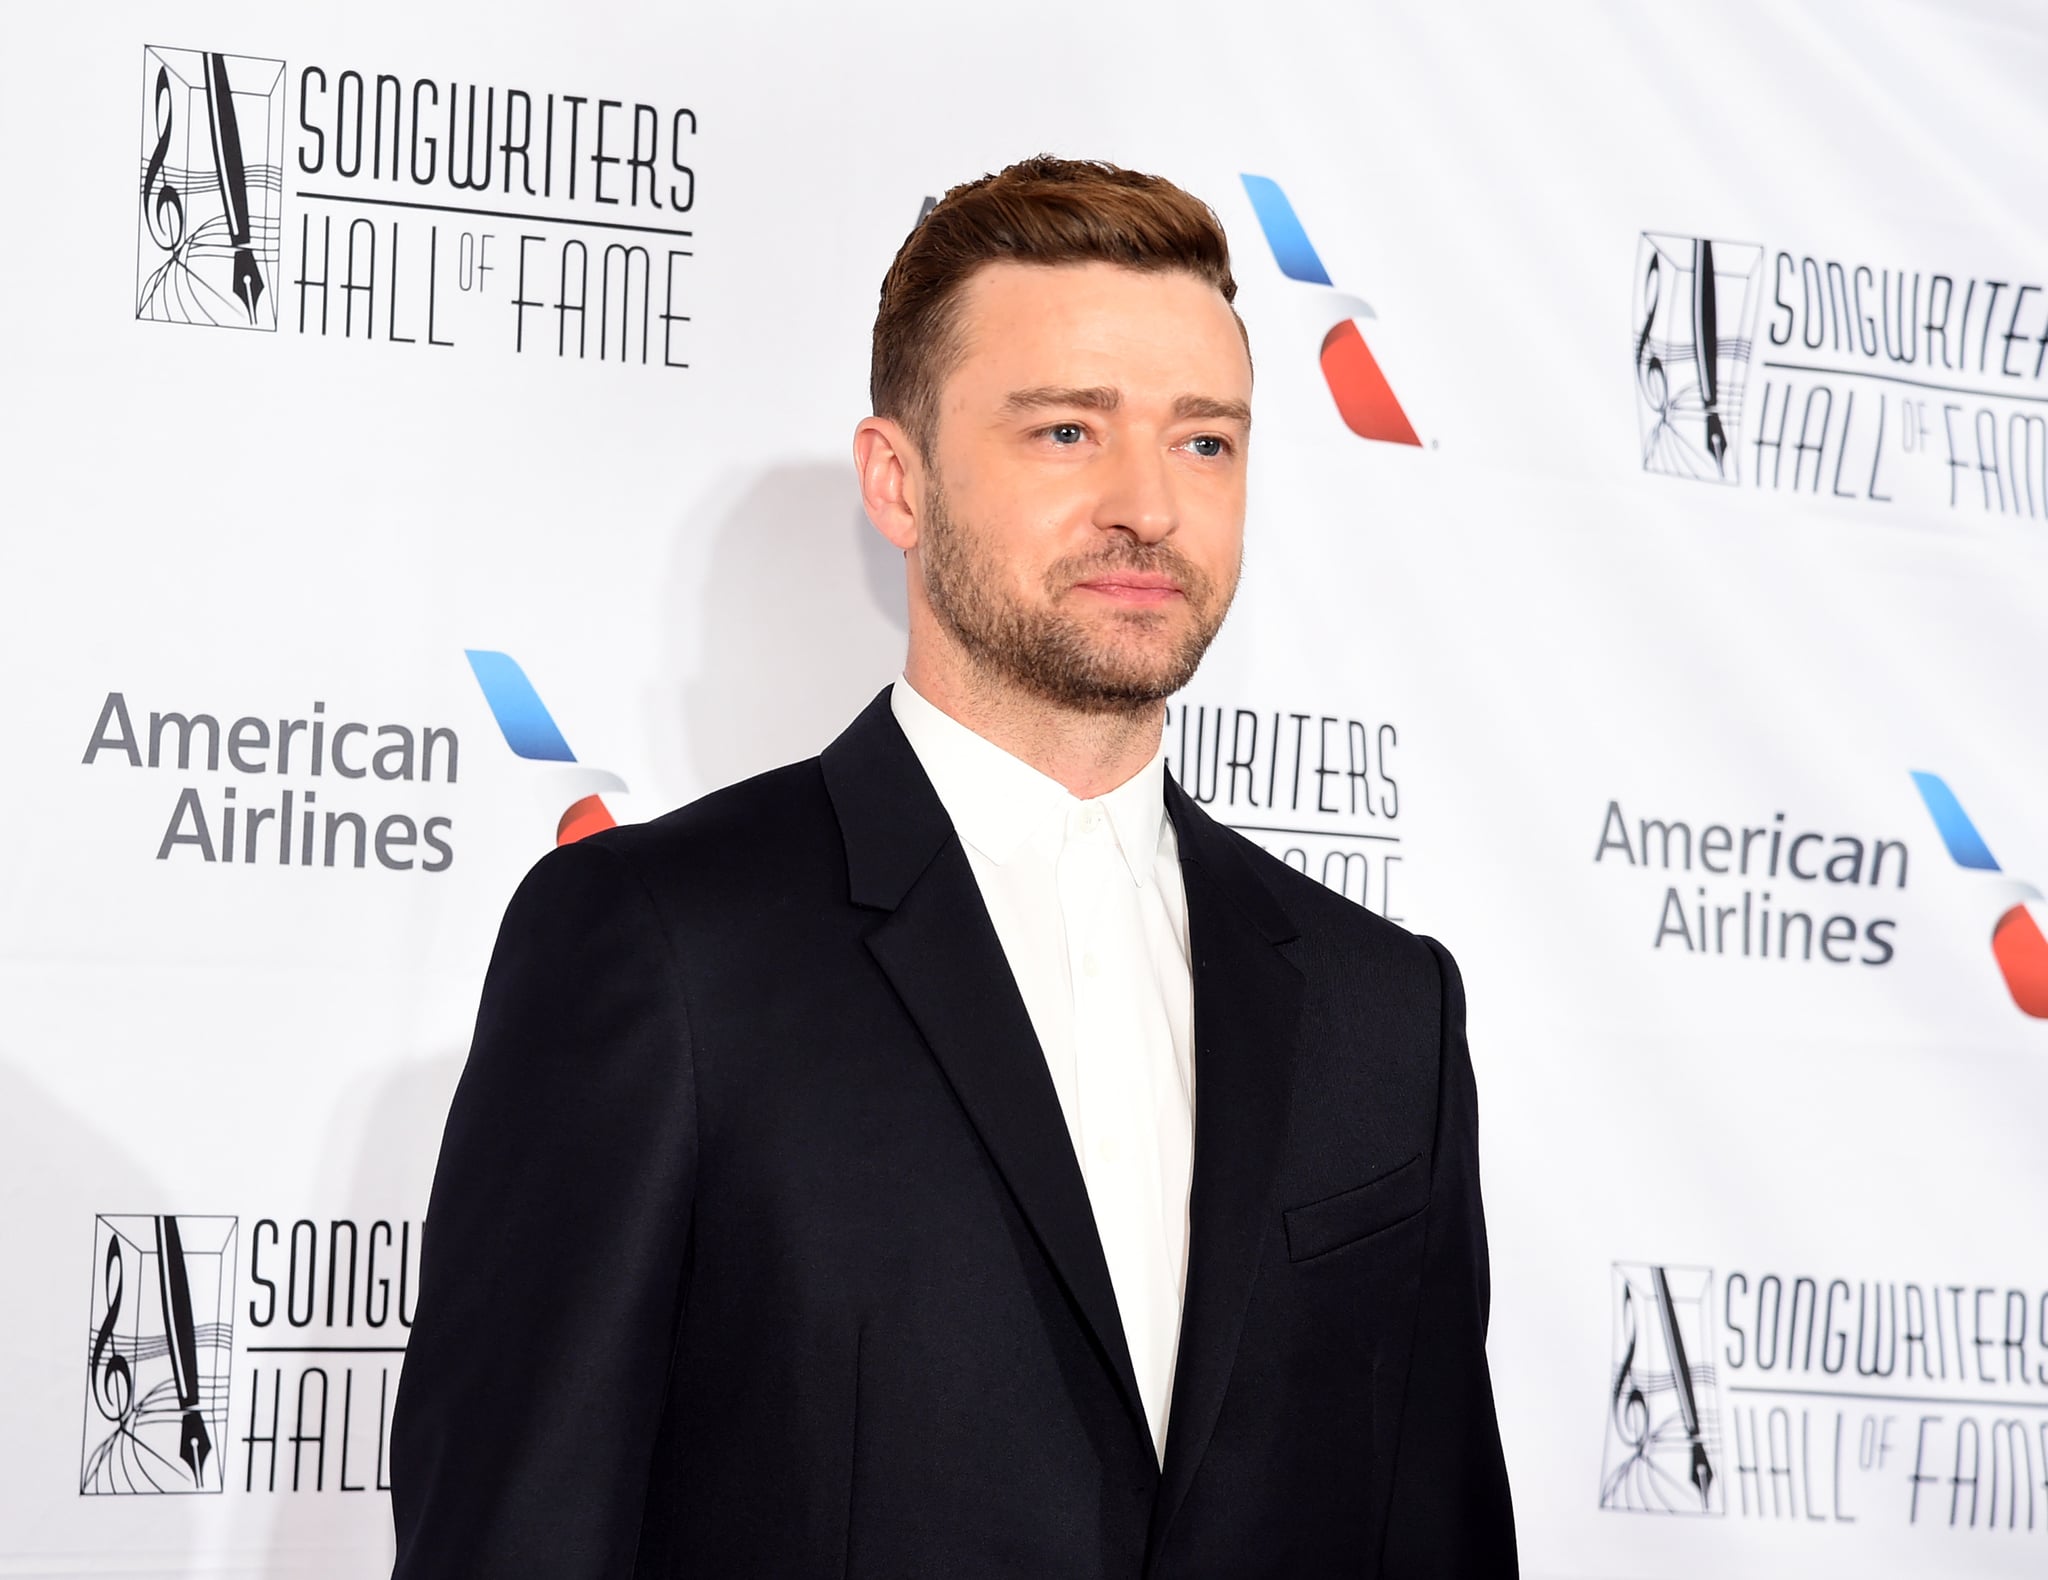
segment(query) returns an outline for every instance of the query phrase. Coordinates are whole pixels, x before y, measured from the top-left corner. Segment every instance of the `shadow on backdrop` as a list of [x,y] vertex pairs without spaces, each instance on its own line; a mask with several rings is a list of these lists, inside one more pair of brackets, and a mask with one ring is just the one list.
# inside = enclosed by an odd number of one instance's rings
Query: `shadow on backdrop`
[[[709,531],[709,559],[679,553],[670,577],[676,618],[669,671],[680,678],[679,779],[702,793],[818,752],[901,670],[908,635],[903,559],[866,520],[850,461],[776,466],[743,479],[728,505],[685,523],[685,532]],[[704,563],[706,579],[700,589],[688,576],[691,563]]]
[[[402,1373],[402,1357],[371,1354],[286,1357],[275,1494],[264,1493],[268,1454],[256,1462],[257,1493],[276,1507],[267,1538],[266,1576],[331,1570],[333,1554],[358,1555],[365,1577],[389,1574],[395,1552],[388,1500],[378,1489],[377,1448],[389,1452],[388,1416]],[[325,1142],[305,1199],[325,1244],[331,1217],[348,1214],[366,1235],[373,1220],[412,1221],[414,1269],[429,1189],[449,1105],[464,1062],[461,1051],[412,1059],[353,1082],[323,1122]],[[299,1370],[317,1364],[328,1373],[327,1441],[324,1467],[309,1446],[297,1467],[302,1490],[293,1493],[293,1430]],[[406,1331],[394,1321],[375,1330],[353,1324],[309,1334],[323,1344],[402,1344]],[[363,1491],[342,1491],[339,1446],[345,1402],[351,1415],[348,1481]],[[410,1314],[419,1294],[410,1271],[402,1295],[394,1287],[388,1308]],[[247,1365],[237,1390],[250,1384]],[[317,1473],[324,1490],[311,1490]]]
[[[0,1267],[7,1269],[6,1343],[30,1362],[14,1375],[23,1379],[0,1415],[16,1433],[43,1439],[38,1461],[49,1469],[27,1486],[19,1480],[0,1499],[0,1568],[22,1549],[55,1554],[89,1528],[95,1545],[122,1520],[106,1500],[79,1497],[83,1454],[104,1437],[111,1424],[92,1410],[89,1359],[93,1338],[94,1292],[104,1273],[95,1261],[97,1214],[151,1214],[195,1205],[167,1199],[161,1185],[116,1138],[113,1128],[136,1119],[124,1106],[121,1082],[110,1076],[103,1108],[83,1113],[34,1082],[23,1058],[0,1051],[0,1148],[21,1165],[0,1193]],[[199,1211],[233,1213],[234,1207],[209,1200],[195,1204]]]

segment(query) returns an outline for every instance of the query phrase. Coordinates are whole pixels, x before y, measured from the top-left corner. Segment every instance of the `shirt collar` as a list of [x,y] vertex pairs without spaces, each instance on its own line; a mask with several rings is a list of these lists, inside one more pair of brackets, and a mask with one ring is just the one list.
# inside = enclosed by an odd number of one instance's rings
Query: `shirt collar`
[[[1034,836],[1050,824],[1063,824],[1070,813],[1084,804],[1060,783],[976,733],[923,697],[901,676],[892,686],[891,709],[963,841],[997,866],[1012,862]],[[1160,754],[1120,786],[1093,801],[1106,814],[1131,877],[1141,887],[1153,881],[1166,825],[1164,805],[1164,757]]]

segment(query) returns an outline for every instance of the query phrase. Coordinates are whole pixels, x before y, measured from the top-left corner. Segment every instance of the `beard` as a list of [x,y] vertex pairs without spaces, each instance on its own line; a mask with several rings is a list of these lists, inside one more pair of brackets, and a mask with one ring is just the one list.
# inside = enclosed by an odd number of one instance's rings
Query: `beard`
[[[1131,713],[1159,704],[1189,683],[1227,613],[1237,582],[1237,566],[1223,584],[1164,542],[1146,545],[1124,532],[1110,536],[1099,553],[1061,558],[1043,576],[1044,602],[1031,604],[1008,593],[1001,567],[987,551],[983,536],[952,518],[935,478],[920,538],[925,589],[930,607],[978,668],[1062,707],[1090,713]],[[1111,571],[1169,576],[1181,591],[1184,608],[1104,609],[1095,620],[1086,619],[1066,602],[1077,584]]]

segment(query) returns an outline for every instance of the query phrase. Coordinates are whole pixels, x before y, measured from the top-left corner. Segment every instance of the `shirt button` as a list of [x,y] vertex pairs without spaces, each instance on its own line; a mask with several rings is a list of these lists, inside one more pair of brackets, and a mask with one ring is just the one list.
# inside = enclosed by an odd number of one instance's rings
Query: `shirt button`
[[1087,804],[1082,808],[1079,820],[1080,827],[1084,833],[1093,833],[1101,827],[1102,817],[1100,810],[1094,804]]
[[1106,1164],[1115,1164],[1121,1155],[1118,1143],[1113,1139],[1105,1139],[1097,1142],[1096,1151],[1098,1160]]
[[1098,977],[1100,973],[1099,961],[1093,952],[1087,952],[1083,958],[1083,969],[1084,975],[1090,978]]

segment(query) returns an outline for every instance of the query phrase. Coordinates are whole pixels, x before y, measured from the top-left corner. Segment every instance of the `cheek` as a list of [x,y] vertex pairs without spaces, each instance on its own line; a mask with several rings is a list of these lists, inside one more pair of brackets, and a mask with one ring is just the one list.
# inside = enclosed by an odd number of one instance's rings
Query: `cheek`
[[1022,585],[1038,586],[1048,568],[1064,558],[1092,551],[1096,547],[1092,496],[1071,486],[1053,489],[1040,482],[988,495],[973,519],[987,562],[1003,567],[1012,580]]
[[1222,583],[1233,577],[1241,557],[1244,535],[1244,498],[1242,488],[1198,500],[1183,513],[1179,542],[1182,553]]
[[1040,503],[1012,496],[953,502],[950,512],[967,557],[978,567],[983,577],[1015,592],[1035,592],[1041,587],[1047,567],[1066,550],[1062,519]]

